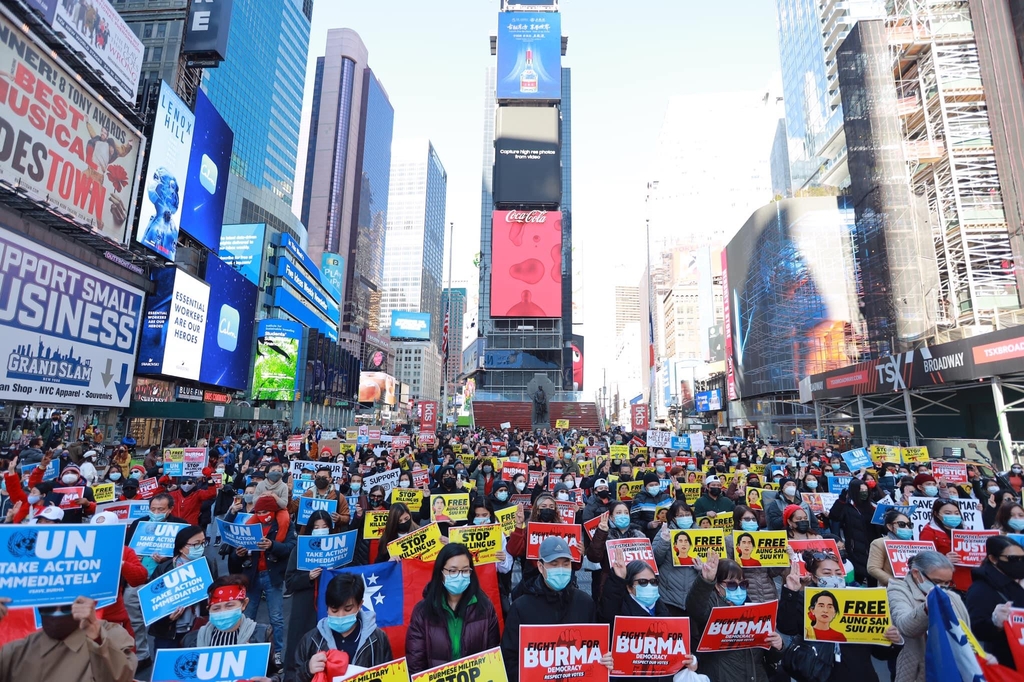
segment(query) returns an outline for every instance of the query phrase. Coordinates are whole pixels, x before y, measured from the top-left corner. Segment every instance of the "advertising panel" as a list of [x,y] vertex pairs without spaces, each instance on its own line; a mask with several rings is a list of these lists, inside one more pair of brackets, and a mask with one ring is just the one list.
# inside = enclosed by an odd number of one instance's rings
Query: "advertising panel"
[[321,273],[324,282],[330,284],[339,295],[338,301],[344,301],[345,277],[346,273],[345,268],[345,261],[344,257],[336,253],[324,252],[321,256]]
[[648,405],[645,403],[635,403],[630,406],[631,412],[631,431],[636,432],[647,431],[649,423],[649,416]]
[[561,30],[560,15],[556,12],[501,12],[499,16],[497,39],[497,99],[502,100],[559,100],[561,96]]
[[210,287],[209,312],[206,327],[206,343],[204,344],[200,377],[201,382],[238,390],[245,390],[249,382],[249,367],[255,323],[258,289],[243,276],[211,254],[207,258],[205,280]]
[[556,211],[494,211],[492,227],[491,317],[517,317],[556,318],[562,315],[561,249],[562,241],[562,215]]
[[285,311],[291,316],[302,322],[307,327],[315,329],[337,342],[337,328],[333,323],[329,323],[318,315],[302,300],[283,287],[278,287],[274,290],[273,305]]
[[195,121],[195,115],[168,84],[162,80],[148,161],[144,176],[146,183],[146,192],[138,224],[137,239],[143,245],[168,260],[173,261],[175,257],[180,217],[179,212],[186,187]]
[[582,391],[584,378],[584,350],[585,344],[583,335],[571,334],[572,354],[573,391]]
[[250,281],[258,286],[262,283],[262,269],[266,228],[266,224],[239,224],[223,226],[220,238],[219,257],[227,264],[242,274]]
[[188,15],[182,52],[188,59],[189,66],[216,67],[218,63],[226,59],[232,6],[232,0],[207,0],[201,3],[192,3]]
[[289,257],[281,255],[278,259],[277,275],[281,277],[292,286],[317,310],[326,316],[336,324],[340,319],[340,312],[337,304],[327,296],[322,286],[304,273]]
[[254,366],[253,383],[251,393],[254,400],[273,400],[290,401],[296,398],[296,377],[303,329],[301,324],[286,320],[264,319],[259,322],[257,333],[257,356]]
[[[133,209],[133,185],[139,153],[145,144],[138,131],[122,123],[101,100],[79,83],[73,72],[51,57],[49,48],[38,48],[31,37],[5,18],[0,16],[0,31],[5,36],[0,45],[0,60],[7,74],[0,99],[0,118],[3,122],[5,147],[0,156],[0,179],[25,191],[31,199],[73,219],[90,230],[118,243],[125,242],[127,220]],[[11,105],[15,99],[20,101],[17,112]],[[57,92],[57,83],[63,83],[63,91]]]
[[199,380],[206,328],[206,322],[210,289],[209,285],[172,266],[154,272],[153,280],[156,284],[156,291],[149,297],[138,357],[138,370],[140,374],[160,374],[194,380]]
[[141,322],[143,298],[142,291],[0,227],[0,295],[5,302],[0,329],[0,356],[3,360],[4,378],[0,385],[0,400],[52,402],[127,407],[133,380],[134,353]]
[[420,401],[420,430],[427,432],[435,432],[437,424],[438,406],[436,401]]
[[[558,370],[558,351],[549,352],[543,351],[503,350],[487,349],[484,354],[484,369],[521,369]],[[549,360],[545,360],[539,355],[549,355]]]
[[132,396],[132,400],[136,402],[174,402],[175,387],[172,382],[162,380],[143,377],[136,377]]
[[395,383],[395,377],[383,372],[360,372],[359,402],[381,402],[392,406],[396,404]]
[[63,0],[56,5],[52,27],[62,34],[73,51],[84,54],[85,61],[100,72],[109,86],[131,105],[135,104],[145,48],[142,42],[128,26],[108,0],[81,0],[74,2]]
[[198,89],[195,107],[195,126],[181,213],[181,229],[215,253],[219,251],[229,169],[233,145],[233,132],[203,91]]
[[695,401],[696,411],[701,412],[718,411],[722,410],[721,391],[717,390],[699,392],[695,393]]
[[726,342],[728,351],[731,339],[732,379],[741,399],[771,392],[795,391],[801,377],[849,365],[855,358],[860,325],[852,237],[855,213],[845,197],[815,197],[782,200],[756,210],[726,247],[729,317]]
[[392,339],[404,339],[429,340],[430,335],[431,317],[430,313],[424,313],[409,311],[396,311],[391,312],[391,320],[390,335]]
[[559,205],[561,200],[560,125],[558,108],[553,107],[498,107],[496,123],[493,197],[497,204]]

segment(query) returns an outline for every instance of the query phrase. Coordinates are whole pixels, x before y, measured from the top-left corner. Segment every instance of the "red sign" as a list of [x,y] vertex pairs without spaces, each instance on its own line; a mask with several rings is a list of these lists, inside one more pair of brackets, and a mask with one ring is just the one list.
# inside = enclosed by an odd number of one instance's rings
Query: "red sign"
[[368,431],[368,437],[371,442],[380,442],[381,438],[381,428],[369,428]]
[[585,454],[586,458],[591,459],[595,459],[600,456],[601,452],[601,448],[598,446],[589,446],[585,448]]
[[672,675],[683,668],[690,657],[690,627],[689,618],[668,618],[654,619],[643,617],[615,616],[612,640],[613,666],[612,675],[626,677],[656,677]]
[[231,395],[224,393],[207,390],[203,392],[203,401],[206,402],[220,404],[229,404],[232,399]]
[[502,471],[502,480],[511,481],[515,475],[520,474],[527,476],[529,472],[527,463],[523,462],[512,462],[506,460],[503,464]]
[[935,544],[929,541],[908,541],[885,539],[884,543],[894,578],[905,578],[908,572],[908,562],[910,558],[923,551],[935,551]]
[[398,435],[393,437],[392,444],[392,448],[403,448],[409,445],[411,441],[409,435]]
[[650,540],[646,538],[623,538],[625,539],[606,540],[606,547],[609,558],[613,556],[615,551],[622,552],[625,564],[637,560],[646,562],[651,568],[653,572],[657,575],[658,571],[657,563],[654,558],[652,546]]
[[420,432],[436,432],[438,406],[437,401],[420,401],[420,407],[421,411],[420,428]]
[[946,462],[936,461],[930,463],[933,474],[936,478],[940,478],[943,482],[948,483],[963,484],[968,482],[967,468],[965,463]]
[[62,487],[53,489],[54,493],[62,495],[62,498],[58,506],[62,509],[71,509],[80,508],[81,505],[79,501],[84,495],[85,487]]
[[528,479],[527,484],[529,488],[533,488],[542,483],[545,475],[543,471],[528,471],[527,474]]
[[649,426],[649,416],[648,405],[639,403],[631,405],[631,431],[636,432],[643,431],[647,431]]
[[[795,564],[799,577],[805,577],[809,575],[802,560],[802,555],[803,551],[821,552],[833,555],[839,559],[840,555],[836,541],[831,539],[815,539],[811,540],[788,540],[789,547],[793,550],[795,557]],[[842,569],[845,576],[845,569],[839,560]]]
[[540,544],[548,537],[562,537],[568,544],[572,557],[572,561],[577,563],[581,562],[583,544],[580,524],[549,523],[531,522],[527,524],[527,559],[538,560]]
[[137,497],[143,500],[149,499],[156,495],[159,492],[160,486],[157,478],[153,477],[140,480]]
[[506,317],[559,318],[562,314],[562,282],[561,278],[562,222],[561,213],[556,211],[494,211],[492,224],[491,317]]
[[500,453],[500,450],[507,447],[507,443],[504,441],[492,441],[490,444],[490,451],[495,454]]
[[286,442],[286,453],[290,455],[300,453],[303,441],[303,436],[290,436]]
[[1004,628],[1009,646],[1014,660],[1015,666],[1018,671],[1024,670],[1024,609],[1018,608],[1011,609],[1010,616],[1004,624]]
[[608,650],[609,624],[567,624],[563,625],[520,625],[519,682],[560,682],[564,680],[586,680],[594,682],[608,682],[610,672],[602,663],[602,655]]
[[776,630],[775,626],[778,601],[771,601],[764,603],[747,604],[740,606],[714,607],[703,633],[697,651],[701,652],[716,652],[728,650],[756,648],[771,649],[768,639]]
[[428,432],[423,432],[421,431],[418,436],[418,444],[423,445],[434,445],[436,442],[436,435],[434,431]]
[[608,512],[604,512],[604,513],[589,520],[582,524],[591,539],[593,539],[594,534],[596,531],[602,520],[608,518]]
[[565,524],[576,524],[576,515],[578,508],[575,502],[571,501],[557,501],[556,504],[559,515]]
[[513,494],[510,499],[510,502],[514,505],[523,507],[525,511],[530,511],[532,508],[532,496],[529,494]]
[[958,560],[954,562],[956,566],[976,567],[981,566],[986,557],[986,538],[999,534],[999,530],[963,530],[953,529],[952,534],[952,551],[958,555]]

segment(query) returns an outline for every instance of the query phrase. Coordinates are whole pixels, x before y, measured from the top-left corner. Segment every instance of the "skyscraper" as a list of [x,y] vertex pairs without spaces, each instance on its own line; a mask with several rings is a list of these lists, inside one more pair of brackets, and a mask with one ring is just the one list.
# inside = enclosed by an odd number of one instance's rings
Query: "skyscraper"
[[[449,341],[447,369],[447,379],[449,383],[449,395],[453,395],[455,383],[462,370],[462,343],[467,307],[467,288],[446,288],[442,290],[440,315],[443,319],[446,311],[450,311],[449,330]],[[442,382],[446,375],[442,374]],[[451,302],[449,309],[449,297]]]
[[379,329],[391,163],[394,110],[382,85],[368,66],[368,52],[359,35],[350,29],[328,30],[325,55],[317,60],[304,186],[302,219],[309,231],[309,254],[318,263],[323,252],[342,254],[346,264],[344,322],[348,330]]
[[441,292],[444,262],[447,174],[432,144],[425,138],[395,140],[392,146],[391,171],[389,191],[383,286],[381,304],[380,331],[390,328],[392,310],[428,312],[431,316],[430,340],[440,349],[440,332],[444,311]]
[[616,285],[615,290],[615,331],[616,335],[620,334],[627,324],[640,321],[640,305],[639,288],[635,286]]

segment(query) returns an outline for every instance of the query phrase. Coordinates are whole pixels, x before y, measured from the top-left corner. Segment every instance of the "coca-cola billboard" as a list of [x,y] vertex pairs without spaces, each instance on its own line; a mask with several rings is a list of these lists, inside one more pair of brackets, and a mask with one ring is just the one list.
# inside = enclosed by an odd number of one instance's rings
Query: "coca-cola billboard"
[[422,401],[419,403],[420,417],[420,432],[436,432],[437,416],[438,403],[435,401]]
[[632,432],[640,432],[647,431],[649,426],[649,413],[647,404],[637,403],[631,405],[631,414]]
[[559,211],[494,211],[492,223],[491,317],[515,317],[556,318],[562,315],[562,282],[561,277],[562,217]]

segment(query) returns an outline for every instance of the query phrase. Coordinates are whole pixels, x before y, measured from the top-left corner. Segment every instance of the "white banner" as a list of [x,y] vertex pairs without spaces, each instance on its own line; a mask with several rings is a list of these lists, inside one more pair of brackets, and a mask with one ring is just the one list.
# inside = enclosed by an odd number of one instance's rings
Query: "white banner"
[[[909,504],[915,507],[911,519],[914,529],[914,540],[920,540],[920,532],[931,520],[931,510],[937,498],[913,496],[909,498]],[[948,500],[958,505],[963,519],[961,530],[984,530],[981,508],[977,500],[957,498]]]
[[648,447],[666,448],[670,448],[671,444],[672,435],[670,432],[654,430],[648,430],[646,441]]
[[130,104],[135,105],[145,49],[142,42],[107,0],[52,0],[56,5],[53,28],[63,34],[74,51],[84,53],[86,61],[100,71],[107,83]]
[[391,469],[386,471],[364,477],[363,484],[363,489],[368,492],[378,485],[384,489],[385,495],[387,497],[391,489],[397,487],[401,471],[400,469]]

